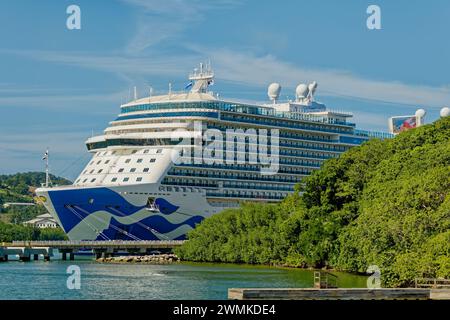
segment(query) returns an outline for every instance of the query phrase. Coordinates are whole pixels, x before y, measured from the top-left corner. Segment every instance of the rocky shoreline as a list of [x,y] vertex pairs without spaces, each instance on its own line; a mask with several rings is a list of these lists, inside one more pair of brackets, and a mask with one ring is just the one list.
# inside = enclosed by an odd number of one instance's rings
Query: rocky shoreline
[[157,255],[152,255],[126,256],[108,257],[96,259],[97,262],[108,263],[132,263],[155,264],[168,264],[175,263],[180,261],[179,257],[173,254],[161,254]]

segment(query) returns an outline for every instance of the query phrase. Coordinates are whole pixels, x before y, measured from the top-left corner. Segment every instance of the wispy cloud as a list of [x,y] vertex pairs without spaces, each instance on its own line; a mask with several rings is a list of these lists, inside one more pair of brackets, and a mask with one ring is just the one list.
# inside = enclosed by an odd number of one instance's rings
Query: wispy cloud
[[[77,112],[79,113],[89,111],[89,115],[110,113],[118,110],[118,104],[127,102],[129,94],[128,90],[122,90],[111,92],[99,93],[95,94],[83,92],[75,92],[71,93],[66,91],[56,94],[51,88],[31,89],[14,86],[11,88],[0,90],[0,108],[20,107],[21,108],[39,108],[43,110],[57,110],[61,111],[63,108],[65,112]],[[93,103],[97,105],[97,108],[92,108]]]
[[[42,60],[100,70],[131,77],[136,76],[142,77],[169,76],[180,77],[192,66],[206,57],[213,57],[213,64],[218,78],[233,83],[262,88],[273,81],[280,82],[283,86],[293,88],[300,82],[317,81],[320,87],[320,94],[352,99],[364,99],[376,102],[423,106],[438,108],[450,102],[450,90],[448,86],[436,87],[404,83],[393,80],[382,81],[365,78],[344,70],[337,70],[313,69],[299,66],[290,62],[282,61],[271,55],[260,56],[247,52],[240,52],[236,49],[232,50],[188,45],[191,54],[165,56],[155,53],[151,56],[141,57],[136,57],[113,55],[102,56],[98,55],[93,56],[86,53],[73,53],[38,51],[23,52],[18,54],[26,55],[33,59]],[[86,97],[81,99],[88,99],[96,97]]]
[[366,99],[375,101],[414,105],[419,105],[439,107],[450,102],[450,90],[447,86],[439,87],[434,87],[421,85],[407,84],[392,80],[380,81],[365,78],[346,71],[332,70],[320,70],[303,67],[287,62],[280,61],[272,55],[260,56],[223,49],[202,48],[197,51],[205,52],[214,57],[214,61],[219,77],[231,81],[237,81],[245,84],[266,85],[273,81],[279,82],[283,85],[294,86],[300,82],[317,81],[321,88],[320,92],[333,96]]
[[125,48],[125,52],[129,54],[138,54],[150,47],[162,41],[179,37],[180,33],[190,27],[193,23],[197,23],[203,20],[205,15],[209,10],[229,8],[238,5],[240,1],[234,0],[220,0],[210,1],[192,0],[188,1],[178,0],[122,0],[123,2],[138,8],[136,31],[135,34]]
[[[440,87],[399,82],[395,79],[375,80],[343,70],[314,69],[294,63],[281,60],[272,55],[257,55],[247,48],[217,48],[194,43],[185,44],[181,36],[192,24],[199,23],[205,19],[209,11],[236,7],[241,2],[236,0],[224,0],[209,2],[198,0],[168,0],[164,1],[154,0],[120,0],[136,10],[136,32],[124,49],[109,54],[93,54],[89,52],[70,52],[33,50],[19,51],[2,49],[0,53],[7,54],[21,55],[31,59],[81,67],[111,73],[125,80],[128,86],[143,82],[152,77],[171,77],[180,78],[194,65],[207,57],[211,57],[218,79],[251,87],[258,87],[262,89],[269,83],[275,81],[280,82],[283,87],[293,88],[300,82],[317,81],[320,87],[319,94],[350,99],[362,99],[374,102],[422,106],[436,108],[446,105],[450,102],[450,89],[448,85]],[[41,98],[59,102],[66,99],[82,101],[101,99],[117,101],[128,95],[122,91],[106,95],[66,96],[45,96]],[[36,103],[32,98],[15,96],[0,98],[0,105],[12,103]],[[175,53],[169,55],[161,51],[159,44],[172,39],[171,44],[176,44],[183,54]],[[292,96],[294,92],[290,93],[282,92]]]
[[50,148],[51,154],[51,173],[58,175],[62,175],[73,180],[88,160],[89,156],[82,141],[88,137],[84,132],[67,131],[62,131],[57,134],[49,133],[30,134],[30,132],[22,133],[2,133],[2,138],[0,142],[0,163],[2,163],[0,173],[11,173],[23,171],[43,171],[44,165],[41,160],[43,152],[46,148]]
[[[147,0],[122,0],[123,2],[136,8],[137,19],[136,32],[124,50],[109,54],[92,54],[88,52],[71,52],[32,50],[24,51],[0,50],[0,53],[19,55],[42,61],[75,66],[112,73],[126,80],[128,84],[150,77],[167,76],[180,77],[192,66],[206,57],[211,57],[219,79],[248,86],[262,88],[272,81],[279,81],[284,87],[293,88],[297,83],[315,80],[319,82],[320,94],[351,99],[364,99],[376,102],[424,106],[437,108],[450,102],[450,90],[448,86],[436,87],[398,82],[394,79],[382,81],[367,78],[342,70],[313,69],[277,59],[274,55],[258,55],[242,48],[214,48],[193,43],[187,45],[180,41],[176,44],[190,53],[166,55],[160,52],[155,44],[177,37],[193,23],[200,23],[209,10],[236,6],[239,2],[222,0],[212,3],[194,0],[189,1],[177,0],[159,1]],[[116,102],[127,96],[126,90],[109,94],[83,95],[41,95],[37,101],[32,95],[26,96],[18,90],[15,96],[13,90],[0,87],[0,91],[5,94],[0,99],[0,105],[23,104],[34,106],[50,103],[63,103],[68,101],[85,102],[98,100]],[[144,51],[153,46],[151,52]]]

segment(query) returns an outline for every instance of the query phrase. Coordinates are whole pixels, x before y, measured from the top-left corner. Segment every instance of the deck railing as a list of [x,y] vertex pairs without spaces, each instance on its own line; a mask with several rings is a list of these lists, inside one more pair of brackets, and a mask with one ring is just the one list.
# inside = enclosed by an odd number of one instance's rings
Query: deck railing
[[415,281],[415,288],[445,288],[450,289],[450,279],[436,278],[416,278]]
[[336,288],[338,287],[337,283],[338,277],[335,275],[328,272],[322,271],[315,271],[314,274],[314,288],[322,289],[327,288]]

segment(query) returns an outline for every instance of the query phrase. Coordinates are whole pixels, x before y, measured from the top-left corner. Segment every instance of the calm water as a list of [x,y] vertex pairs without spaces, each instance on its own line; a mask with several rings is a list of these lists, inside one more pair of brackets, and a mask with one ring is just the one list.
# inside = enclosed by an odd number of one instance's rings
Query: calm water
[[[255,266],[220,264],[198,264],[184,263],[168,265],[108,264],[101,264],[90,260],[60,261],[55,260],[50,262],[41,261],[24,263],[16,261],[0,263],[0,299],[227,299],[227,288],[236,287],[313,287],[313,271]],[[73,263],[81,267],[81,290],[68,290],[66,284],[67,279],[66,268]],[[365,287],[367,278],[343,273],[336,273],[339,277],[339,287]]]

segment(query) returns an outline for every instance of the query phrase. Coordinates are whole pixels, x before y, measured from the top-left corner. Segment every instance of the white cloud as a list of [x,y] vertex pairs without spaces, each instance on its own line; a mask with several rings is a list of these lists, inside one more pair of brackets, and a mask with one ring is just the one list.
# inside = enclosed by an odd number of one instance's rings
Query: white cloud
[[136,30],[135,34],[125,48],[125,52],[129,54],[138,54],[150,47],[166,39],[177,37],[183,31],[189,28],[193,23],[197,23],[203,20],[205,13],[210,10],[217,9],[222,9],[238,5],[240,1],[232,0],[220,0],[210,1],[192,0],[188,1],[178,0],[122,0],[128,4],[134,6],[138,9]]
[[240,83],[264,86],[274,81],[292,87],[301,82],[315,81],[319,83],[321,94],[339,97],[358,98],[391,103],[437,107],[448,104],[450,100],[450,89],[446,87],[436,87],[421,85],[407,84],[396,81],[381,81],[364,78],[346,71],[328,70],[318,70],[300,67],[291,63],[281,61],[270,55],[260,56],[224,49],[217,49],[199,48],[198,52],[206,52],[213,57],[218,76],[229,81],[235,81]]
[[[42,60],[100,70],[123,75],[127,77],[147,77],[168,76],[181,77],[194,65],[206,56],[211,57],[217,77],[223,80],[249,86],[265,88],[268,83],[275,81],[279,82],[285,87],[295,87],[299,82],[315,81],[319,83],[319,94],[352,99],[365,99],[374,102],[384,102],[437,108],[450,103],[450,90],[448,86],[437,87],[402,83],[394,80],[383,81],[370,79],[359,76],[347,71],[311,69],[282,61],[271,55],[260,56],[235,50],[190,46],[191,54],[164,56],[156,54],[139,58],[115,55],[103,56],[98,55],[94,56],[84,53],[68,53],[41,51],[32,51],[19,53],[34,59]],[[77,99],[89,99],[94,97],[79,98]]]
[[[89,111],[89,114],[102,114],[115,112],[119,110],[119,104],[127,102],[129,94],[128,90],[123,90],[110,93],[102,93],[94,94],[81,92],[68,94],[67,91],[63,94],[54,94],[54,89],[52,94],[52,90],[48,88],[36,89],[29,89],[15,86],[7,89],[0,90],[0,108],[21,107],[21,108],[36,107],[48,110],[59,110],[63,109],[68,112],[82,112]],[[97,104],[98,108],[92,108],[92,104]],[[107,110],[103,107],[109,103]]]
[[0,144],[0,163],[2,164],[1,173],[11,173],[25,171],[44,171],[44,165],[42,158],[43,153],[48,147],[50,151],[50,165],[51,173],[64,176],[73,179],[87,162],[90,156],[85,147],[84,142],[89,136],[88,132],[83,131],[70,131],[66,129],[55,134],[54,132],[33,132],[15,133],[3,132]]

